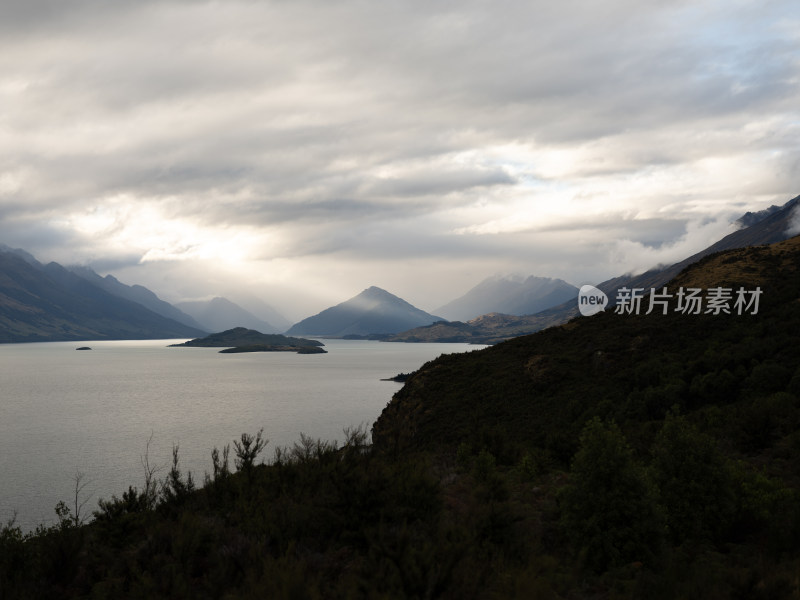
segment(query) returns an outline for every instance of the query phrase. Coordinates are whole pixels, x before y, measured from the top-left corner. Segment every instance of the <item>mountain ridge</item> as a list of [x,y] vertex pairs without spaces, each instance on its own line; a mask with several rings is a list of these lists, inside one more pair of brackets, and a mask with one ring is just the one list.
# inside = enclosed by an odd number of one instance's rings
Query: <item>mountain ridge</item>
[[102,339],[148,339],[193,337],[204,332],[156,313],[137,303],[111,294],[54,262],[44,265],[17,252],[0,251],[0,343]]
[[143,286],[136,284],[130,286],[121,282],[111,274],[102,277],[89,267],[76,265],[68,267],[68,270],[85,279],[100,288],[112,294],[142,305],[156,313],[198,330],[206,329],[192,317],[171,304],[159,298],[154,292]]
[[[757,245],[770,244],[787,239],[798,216],[800,196],[796,196],[775,211],[769,209],[760,212],[765,216],[752,224],[729,234],[705,249],[667,267],[652,269],[637,275],[623,275],[609,279],[595,286],[608,296],[610,304],[614,305],[618,290],[623,287],[649,289],[661,286],[678,275],[681,271],[704,257],[721,251]],[[431,342],[444,341],[493,344],[515,337],[531,333],[566,322],[578,315],[577,293],[573,299],[535,314],[520,317],[512,315],[496,314],[483,315],[467,322],[465,327],[450,328],[445,324],[436,324],[413,329],[389,337],[387,341]]]

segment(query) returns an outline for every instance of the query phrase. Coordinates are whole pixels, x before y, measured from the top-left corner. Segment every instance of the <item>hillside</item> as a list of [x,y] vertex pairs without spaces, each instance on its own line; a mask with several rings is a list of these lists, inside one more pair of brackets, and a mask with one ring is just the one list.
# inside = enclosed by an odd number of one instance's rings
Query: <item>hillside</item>
[[[411,445],[418,448],[460,443],[486,426],[501,428],[515,444],[543,447],[565,461],[572,454],[581,425],[594,415],[624,421],[635,415],[659,420],[674,403],[685,409],[697,409],[708,399],[700,392],[712,386],[694,378],[710,367],[709,377],[732,377],[717,389],[733,402],[738,391],[754,387],[750,378],[762,363],[781,365],[776,383],[785,384],[796,374],[795,385],[800,384],[796,338],[800,325],[800,236],[777,244],[740,249],[710,255],[687,268],[668,284],[668,290],[695,287],[705,290],[715,287],[755,289],[759,285],[762,291],[758,315],[666,314],[619,315],[612,310],[498,344],[494,347],[460,356],[444,356],[425,366],[397,393],[373,427],[376,446]],[[702,357],[712,352],[715,356],[706,363]]]
[[196,330],[205,330],[202,326],[190,316],[167,302],[162,300],[153,292],[144,286],[136,285],[131,286],[124,284],[111,275],[102,277],[90,268],[83,266],[71,266],[69,270],[109,293],[114,295],[142,305],[155,313],[183,324]]
[[[790,236],[798,218],[798,205],[800,201],[799,195],[780,207],[772,207],[758,213],[748,213],[736,222],[743,227],[701,251],[672,265],[658,267],[637,275],[622,275],[600,283],[596,286],[607,294],[611,303],[615,302],[618,290],[623,287],[656,288],[665,284],[688,266],[711,254],[725,250],[778,242]],[[566,322],[578,315],[576,294],[565,302],[534,314],[519,316],[511,314],[493,313],[479,316],[458,327],[458,331],[449,327],[424,327],[402,332],[387,339],[391,341],[418,341],[433,342],[444,341],[492,344],[515,337],[535,332],[551,326]]]
[[359,336],[367,336],[371,334],[388,334],[402,331],[441,320],[441,318],[429,314],[413,306],[404,300],[380,288],[372,286],[353,298],[327,309],[292,326],[286,333],[290,335],[316,335],[332,337]]
[[158,314],[137,303],[109,293],[56,263],[41,265],[31,257],[8,251],[0,253],[0,343],[100,339],[147,339],[193,337],[204,332]]

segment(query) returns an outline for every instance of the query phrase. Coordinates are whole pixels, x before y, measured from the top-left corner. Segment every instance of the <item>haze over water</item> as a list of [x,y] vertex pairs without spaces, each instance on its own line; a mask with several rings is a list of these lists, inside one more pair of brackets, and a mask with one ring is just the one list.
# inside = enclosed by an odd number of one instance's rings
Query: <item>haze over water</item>
[[[412,371],[441,354],[479,349],[466,344],[409,344],[366,341],[324,340],[328,354],[310,355],[275,353],[219,354],[216,348],[168,348],[179,340],[126,341],[65,342],[0,345],[0,518],[4,522],[17,513],[17,523],[27,530],[55,520],[54,505],[61,499],[72,507],[76,472],[85,473],[85,515],[97,508],[97,499],[121,495],[130,484],[142,488],[144,473],[142,462],[150,436],[149,461],[160,466],[159,479],[167,475],[173,443],[179,445],[182,470],[191,470],[196,482],[201,485],[204,472],[211,470],[211,449],[229,444],[243,432],[255,433],[263,427],[265,437],[270,440],[263,458],[271,459],[275,446],[293,445],[301,433],[327,440],[342,440],[342,428],[365,423],[368,429],[401,385],[380,379]],[[86,344],[92,351],[75,351]]]

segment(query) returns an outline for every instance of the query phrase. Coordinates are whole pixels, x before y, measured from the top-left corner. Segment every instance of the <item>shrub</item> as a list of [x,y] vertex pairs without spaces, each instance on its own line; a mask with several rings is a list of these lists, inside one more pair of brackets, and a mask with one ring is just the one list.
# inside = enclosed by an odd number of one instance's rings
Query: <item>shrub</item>
[[580,446],[572,462],[569,482],[560,492],[561,524],[587,568],[600,572],[634,561],[646,562],[654,559],[660,549],[664,532],[663,517],[653,488],[646,476],[645,470],[636,460],[621,431],[615,423],[606,424],[596,417],[585,426],[580,438]]
[[241,441],[234,440],[235,453],[236,455],[235,463],[237,470],[244,471],[249,473],[254,465],[254,461],[267,445],[268,440],[262,438],[263,428],[257,432],[255,437],[247,433],[242,433],[241,437]]
[[651,465],[653,477],[659,489],[661,503],[666,511],[668,528],[673,542],[679,543],[688,538],[703,539],[717,539],[733,516],[735,504],[731,471],[713,438],[700,432],[684,418],[670,412],[656,438],[652,449],[653,459]]

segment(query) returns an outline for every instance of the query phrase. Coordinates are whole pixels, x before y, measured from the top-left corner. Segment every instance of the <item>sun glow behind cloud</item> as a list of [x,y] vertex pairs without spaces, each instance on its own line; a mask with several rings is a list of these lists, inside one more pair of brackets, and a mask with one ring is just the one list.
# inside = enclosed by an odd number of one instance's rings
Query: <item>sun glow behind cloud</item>
[[197,220],[163,210],[154,202],[148,202],[126,196],[118,196],[101,205],[71,216],[63,221],[63,226],[82,235],[86,240],[102,238],[107,253],[125,255],[135,252],[140,256],[139,263],[143,264],[165,261],[213,261],[231,268],[238,268],[264,251],[270,240],[270,235],[263,229],[256,231],[243,227],[215,227]]

